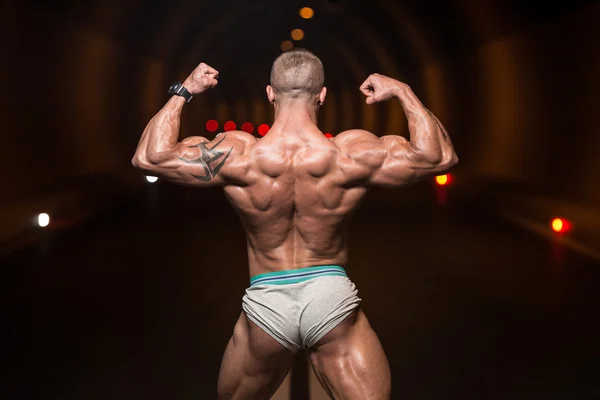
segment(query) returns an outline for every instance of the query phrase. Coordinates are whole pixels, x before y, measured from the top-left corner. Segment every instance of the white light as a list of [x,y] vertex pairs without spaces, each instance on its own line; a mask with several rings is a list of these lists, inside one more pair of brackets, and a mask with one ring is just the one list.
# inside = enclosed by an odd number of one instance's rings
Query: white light
[[146,180],[150,183],[154,183],[158,181],[158,177],[150,176],[146,176]]
[[45,213],[41,213],[38,217],[38,223],[40,227],[44,227],[48,226],[50,221],[50,217],[49,215]]

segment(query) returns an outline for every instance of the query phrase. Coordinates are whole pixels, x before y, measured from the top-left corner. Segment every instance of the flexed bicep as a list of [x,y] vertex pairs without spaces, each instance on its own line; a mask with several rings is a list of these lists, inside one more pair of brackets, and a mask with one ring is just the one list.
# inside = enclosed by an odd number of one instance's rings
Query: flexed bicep
[[240,168],[233,168],[234,160],[240,165],[240,157],[248,146],[252,145],[253,137],[244,132],[234,131],[219,135],[212,141],[202,137],[191,137],[178,142],[182,109],[194,96],[218,85],[219,71],[201,62],[183,84],[178,82],[171,86],[168,93],[173,95],[164,106],[149,122],[143,132],[132,160],[132,165],[148,173],[154,174],[176,183],[195,186],[210,186],[223,185],[233,182],[239,182],[244,175],[239,173]]
[[403,137],[394,135],[380,137],[380,139],[385,149],[385,158],[379,167],[374,170],[370,178],[370,183],[375,186],[392,187],[414,183],[430,176],[436,175],[444,172],[450,168],[447,164],[437,162],[433,162],[425,155],[416,150],[408,140]]
[[240,136],[245,134],[225,133],[219,135],[212,141],[202,137],[190,137],[177,144],[173,149],[161,153],[149,155],[148,160],[139,167],[172,182],[189,186],[202,187],[222,186],[240,180],[240,166],[243,162],[243,156],[249,143]]
[[415,182],[422,178],[446,170],[447,166],[432,162],[413,148],[410,142],[401,136],[393,135],[378,137],[366,131],[354,130],[339,134],[336,141],[342,152],[342,166],[351,180],[367,186],[390,187],[397,187]]
[[[361,85],[360,90],[366,97],[367,104],[372,104],[394,98],[398,99],[407,117],[410,135],[410,141],[400,136],[391,135],[379,138],[371,133],[360,130],[347,131],[336,138],[336,143],[343,151],[346,162],[347,170],[362,173],[362,181],[374,186],[398,186],[414,182],[420,179],[447,171],[457,163],[458,159],[446,130],[437,117],[422,104],[407,84],[379,74],[373,74]],[[360,168],[349,168],[353,164]]]

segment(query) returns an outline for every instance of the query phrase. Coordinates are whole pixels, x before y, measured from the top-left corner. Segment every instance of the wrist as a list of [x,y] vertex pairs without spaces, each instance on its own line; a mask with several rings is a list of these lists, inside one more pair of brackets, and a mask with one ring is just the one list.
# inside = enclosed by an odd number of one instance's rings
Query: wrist
[[411,89],[405,84],[399,81],[397,81],[393,92],[395,97],[400,99],[401,98],[406,95],[407,91],[407,90]]
[[185,100],[189,103],[192,99],[194,95],[185,85],[179,82],[174,82],[171,86],[168,91],[169,94],[173,96],[177,96],[185,98]]
[[182,85],[193,95],[199,94],[192,89],[193,87],[192,81],[190,77],[187,78],[187,79],[183,81]]
[[196,85],[195,86],[193,78],[190,76],[184,81],[183,81],[182,85],[193,95],[197,95],[207,90],[205,89],[197,90]]

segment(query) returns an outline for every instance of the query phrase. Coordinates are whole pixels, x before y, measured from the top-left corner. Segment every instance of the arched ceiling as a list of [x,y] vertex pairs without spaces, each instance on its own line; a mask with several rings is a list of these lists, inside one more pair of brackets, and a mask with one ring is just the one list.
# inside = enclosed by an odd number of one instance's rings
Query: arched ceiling
[[[221,96],[231,99],[262,94],[272,60],[281,52],[280,45],[294,28],[302,28],[307,35],[297,46],[309,48],[324,60],[327,74],[327,85],[334,89],[355,86],[367,74],[375,71],[405,79],[416,73],[422,66],[454,55],[536,23],[574,10],[593,1],[585,0],[554,2],[491,1],[461,0],[451,2],[378,0],[298,1],[265,0],[261,1],[223,0],[212,2],[187,0],[159,1],[126,0],[118,2],[92,1],[84,3],[68,0],[47,3],[38,0],[30,2],[37,7],[44,7],[110,37],[136,56],[159,60],[167,65],[172,73],[185,76],[200,60],[213,65],[221,71]],[[297,13],[302,6],[312,7],[315,11],[314,19],[304,21]]]

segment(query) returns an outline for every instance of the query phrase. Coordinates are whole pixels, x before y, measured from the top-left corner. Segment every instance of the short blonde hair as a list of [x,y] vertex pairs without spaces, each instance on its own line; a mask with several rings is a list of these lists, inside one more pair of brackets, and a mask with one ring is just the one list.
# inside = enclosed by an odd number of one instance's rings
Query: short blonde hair
[[283,53],[274,62],[271,71],[270,79],[271,85],[277,94],[289,97],[298,97],[302,95],[316,95],[321,91],[324,86],[324,68],[320,59],[310,51],[303,49],[295,49]]

